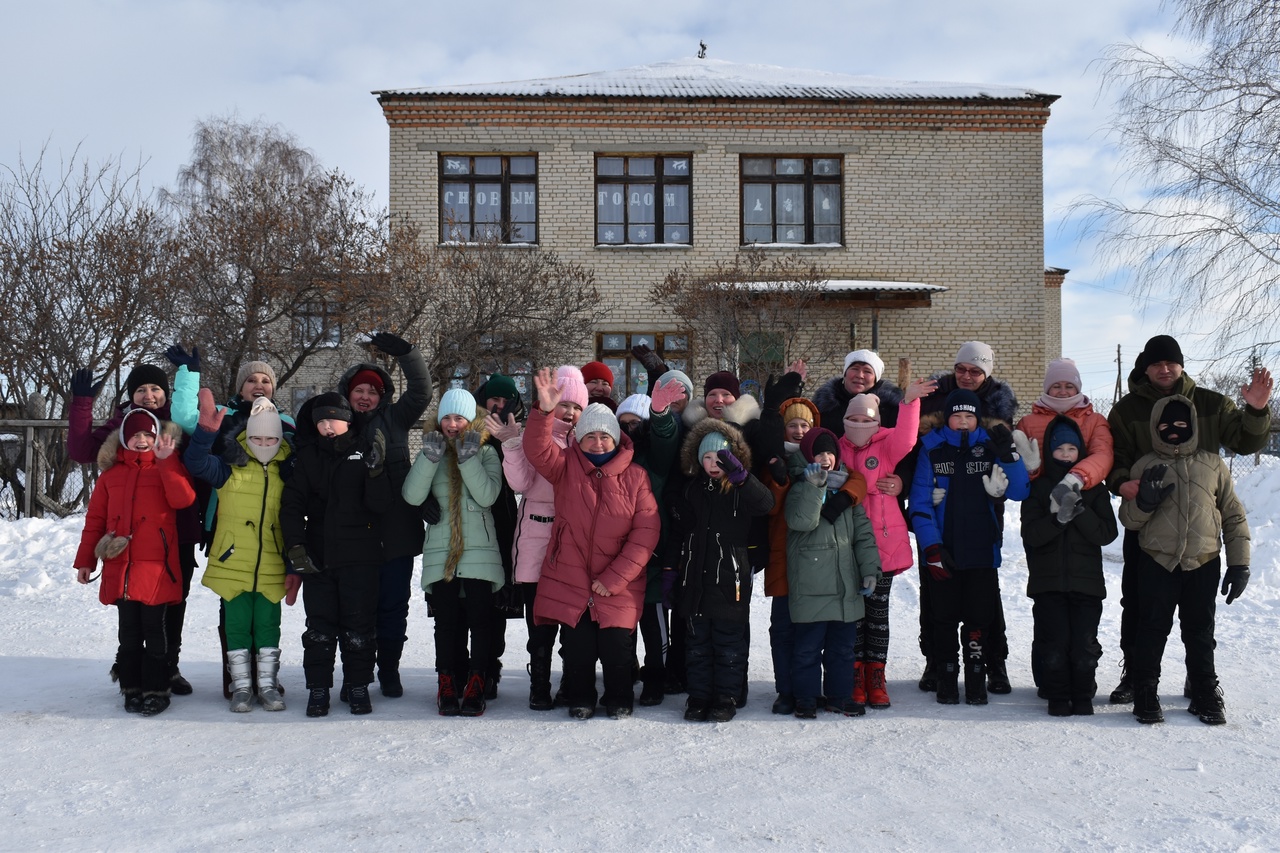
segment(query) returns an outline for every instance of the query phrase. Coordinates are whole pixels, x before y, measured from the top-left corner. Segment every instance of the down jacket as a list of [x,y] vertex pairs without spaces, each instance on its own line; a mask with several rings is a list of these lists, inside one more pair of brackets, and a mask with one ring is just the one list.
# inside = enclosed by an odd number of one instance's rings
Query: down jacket
[[420,510],[407,504],[400,496],[404,480],[411,466],[408,439],[409,430],[422,416],[432,401],[432,390],[428,368],[417,347],[397,359],[406,383],[402,394],[392,402],[395,392],[395,386],[389,373],[379,365],[372,363],[360,363],[349,368],[340,380],[336,390],[345,398],[350,399],[350,382],[361,370],[372,370],[380,376],[385,390],[376,408],[366,413],[353,411],[352,427],[363,436],[372,437],[375,430],[383,432],[386,443],[386,471],[392,493],[391,503],[385,512],[384,535],[384,560],[421,554],[424,542],[424,525]]
[[[520,513],[514,546],[515,556],[515,579],[517,583],[538,583],[555,516],[555,490],[553,485],[537,471],[525,456],[522,435],[504,442],[502,467],[508,483],[512,490],[521,495]],[[570,424],[553,417],[551,439],[559,450],[567,449]]]
[[751,473],[741,485],[724,491],[722,478],[711,479],[703,470],[698,449],[704,437],[713,432],[719,432],[729,444],[729,449],[750,472],[752,465],[751,453],[740,430],[722,421],[706,418],[693,428],[683,442],[680,455],[683,472],[690,479],[677,498],[671,502],[670,511],[674,531],[681,541],[676,609],[681,618],[698,616],[742,622],[749,618],[753,574],[748,558],[748,541],[754,519],[769,512],[774,502],[769,490]]
[[[181,570],[178,556],[177,511],[194,503],[195,491],[176,453],[165,459],[157,459],[153,451],[136,452],[120,445],[118,432],[106,437],[99,450],[98,461],[101,472],[92,493],[75,562],[76,567],[96,567],[99,557],[104,561],[98,599],[107,606],[122,600],[138,601],[149,606],[181,602],[182,598]],[[123,551],[114,557],[106,555],[104,537],[128,538]],[[162,428],[176,439],[181,429],[167,421]]]
[[293,450],[283,439],[274,458],[264,466],[249,453],[248,440],[242,428],[235,440],[248,459],[244,464],[233,466],[211,451],[219,434],[198,426],[183,456],[190,473],[216,488],[217,524],[201,583],[229,602],[242,592],[258,592],[274,605],[285,597],[284,539],[280,521],[280,502],[284,487],[282,471]]
[[888,575],[898,574],[914,565],[915,558],[911,548],[906,522],[897,498],[881,493],[876,484],[879,478],[887,476],[910,452],[916,443],[918,435],[920,403],[919,399],[899,405],[897,422],[893,428],[881,427],[864,447],[859,447],[843,436],[838,441],[841,462],[851,471],[862,474],[866,484],[866,497],[861,505],[871,521],[881,559],[881,570]]
[[1156,402],[1151,416],[1149,438],[1153,451],[1143,456],[1133,466],[1130,477],[1140,479],[1147,468],[1158,465],[1168,466],[1161,485],[1174,484],[1174,491],[1151,512],[1142,511],[1135,501],[1124,500],[1121,505],[1120,519],[1126,529],[1139,531],[1139,546],[1168,571],[1194,570],[1217,557],[1225,543],[1227,566],[1248,565],[1250,560],[1250,534],[1243,505],[1235,494],[1229,469],[1218,453],[1198,449],[1199,421],[1189,440],[1179,445],[1170,445],[1159,438],[1156,427],[1165,408],[1171,401],[1179,400],[1190,405],[1194,421],[1198,412],[1189,398],[1174,394]]
[[[1058,482],[1067,473],[1073,473],[1083,481],[1086,490],[1105,482],[1114,462],[1113,441],[1110,428],[1105,417],[1096,413],[1086,397],[1081,405],[1066,412],[1065,416],[1074,422],[1084,442],[1080,449],[1082,453],[1076,464],[1058,477]],[[1030,439],[1034,439],[1038,443],[1042,461],[1041,467],[1028,472],[1033,481],[1039,477],[1050,457],[1045,439],[1047,425],[1061,415],[1052,409],[1038,402],[1032,405],[1032,413],[1019,420],[1017,427]]]
[[833,523],[821,518],[821,512],[828,491],[801,478],[792,485],[787,495],[785,513],[790,532],[787,543],[788,604],[792,622],[804,623],[833,621],[847,623],[861,620],[865,615],[864,597],[860,593],[864,579],[874,576],[878,583],[880,575],[880,559],[868,517],[860,506],[854,506],[840,514]]
[[[402,495],[407,504],[417,507],[433,494],[441,508],[441,521],[428,527],[422,558],[422,588],[429,593],[432,584],[441,581],[453,581],[454,577],[487,580],[496,592],[505,584],[505,577],[492,508],[502,489],[502,462],[496,449],[488,444],[483,416],[475,416],[459,436],[459,440],[469,433],[479,434],[482,443],[477,454],[463,463],[458,464],[455,443],[446,439],[445,455],[435,463],[420,451],[403,484]],[[450,569],[451,557],[457,563]]]
[[[537,471],[553,485],[555,492],[555,522],[542,568],[534,609],[534,623],[577,625],[585,611],[602,628],[636,628],[642,607],[645,590],[645,568],[659,541],[660,521],[646,471],[632,463],[633,449],[629,438],[622,434],[616,454],[601,467],[594,466],[575,443],[559,449],[551,439],[551,416],[535,408],[529,417],[523,439],[524,454]],[[610,592],[610,596],[594,596],[591,582],[598,581]]]
[[[1027,595],[1033,597],[1042,593],[1080,593],[1102,599],[1106,594],[1101,547],[1117,539],[1118,529],[1110,494],[1100,481],[1084,489],[1081,495],[1084,511],[1065,525],[1058,521],[1051,503],[1051,492],[1066,474],[1088,458],[1083,455],[1073,467],[1056,460],[1046,452],[1042,466],[1044,476],[1032,481],[1028,498],[1021,505],[1021,533],[1025,548],[1028,567]],[[1075,418],[1058,415],[1040,428],[1057,429],[1059,424],[1068,425],[1077,435],[1076,442],[1082,454],[1087,453],[1086,442]]]

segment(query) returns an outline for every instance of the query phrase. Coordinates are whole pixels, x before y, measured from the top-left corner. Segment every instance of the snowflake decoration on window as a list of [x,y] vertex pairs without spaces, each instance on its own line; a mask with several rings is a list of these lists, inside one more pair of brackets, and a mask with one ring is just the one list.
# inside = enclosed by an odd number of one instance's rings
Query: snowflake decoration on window
[[604,232],[605,242],[611,242],[616,239],[616,235],[614,231],[610,229]]
[[647,240],[649,236],[649,232],[646,228],[642,228],[637,231],[637,235],[639,240],[643,241]]

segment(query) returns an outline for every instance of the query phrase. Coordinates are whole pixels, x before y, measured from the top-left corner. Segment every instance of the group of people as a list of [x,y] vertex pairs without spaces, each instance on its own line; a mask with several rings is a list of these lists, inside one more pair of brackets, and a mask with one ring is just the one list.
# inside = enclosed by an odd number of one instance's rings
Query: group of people
[[[1248,526],[1218,449],[1256,452],[1268,438],[1271,376],[1258,369],[1243,390],[1244,408],[1190,380],[1177,341],[1163,334],[1148,341],[1129,378],[1130,393],[1105,417],[1094,411],[1069,358],[1049,362],[1041,395],[1021,420],[1012,388],[994,375],[994,352],[981,341],[963,343],[950,370],[897,387],[875,351],[848,353],[842,372],[805,397],[805,363],[766,383],[759,402],[726,370],[708,375],[701,388],[642,345],[633,354],[649,373],[648,393],[614,400],[612,372],[600,362],[537,371],[529,412],[514,380],[494,373],[478,388],[445,391],[414,455],[408,437],[433,401],[426,365],[414,345],[383,332],[370,345],[398,363],[405,389],[376,361],[350,367],[334,391],[313,396],[292,418],[275,409],[275,372],[262,361],[241,366],[235,396],[223,407],[199,383],[199,350],[168,349],[176,375],[145,363],[132,370],[114,417],[95,430],[91,410],[101,386],[86,369],[75,375],[68,442],[72,457],[100,467],[75,565],[82,583],[102,564],[100,601],[119,607],[119,649],[114,669],[128,710],[153,716],[191,688],[178,669],[183,613],[200,542],[208,549],[202,583],[220,595],[225,694],[233,712],[285,709],[279,678],[281,605],[302,596],[307,622],[302,642],[308,717],[329,714],[336,662],[343,666],[339,698],[353,714],[371,713],[374,680],[385,698],[404,695],[400,674],[415,557],[434,630],[437,709],[443,716],[480,716],[497,696],[509,620],[526,621],[530,709],[624,717],[643,707],[686,693],[684,719],[729,721],[747,701],[750,606],[757,573],[771,602],[769,631],[777,713],[812,719],[822,709],[851,717],[888,706],[889,605],[894,575],[919,567],[921,687],[948,704],[973,705],[1011,690],[999,575],[1006,501],[1019,501],[1035,627],[1031,658],[1034,680],[1053,717],[1093,713],[1104,585],[1102,549],[1119,535],[1111,492],[1120,496],[1119,522],[1125,527],[1121,641],[1125,670],[1111,702],[1129,703],[1141,723],[1161,722],[1160,663],[1176,609],[1187,651],[1188,709],[1209,725],[1226,721],[1214,663],[1213,622],[1218,588],[1231,604],[1249,582]],[[552,690],[557,650],[562,676]]]

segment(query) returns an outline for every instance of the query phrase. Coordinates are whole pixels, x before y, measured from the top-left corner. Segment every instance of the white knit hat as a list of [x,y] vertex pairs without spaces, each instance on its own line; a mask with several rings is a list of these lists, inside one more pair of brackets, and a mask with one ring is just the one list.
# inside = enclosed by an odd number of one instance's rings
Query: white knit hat
[[847,354],[844,361],[844,372],[854,363],[864,363],[872,367],[877,382],[882,378],[884,370],[884,362],[875,352],[869,349],[861,349]]
[[981,368],[988,378],[993,374],[994,361],[992,348],[986,343],[979,341],[970,341],[962,344],[954,360],[954,364],[968,363]]
[[632,394],[623,400],[619,406],[616,413],[619,418],[626,413],[638,416],[643,420],[650,419],[651,399],[648,395],[640,394]]

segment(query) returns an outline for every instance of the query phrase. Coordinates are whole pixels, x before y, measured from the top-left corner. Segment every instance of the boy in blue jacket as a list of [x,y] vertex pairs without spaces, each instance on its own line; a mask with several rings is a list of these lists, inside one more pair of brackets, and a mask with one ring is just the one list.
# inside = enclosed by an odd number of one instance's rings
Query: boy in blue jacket
[[993,436],[979,425],[980,401],[973,392],[958,388],[948,396],[945,408],[946,424],[923,436],[910,498],[912,526],[927,570],[936,584],[931,630],[934,669],[938,676],[937,702],[958,705],[957,627],[963,625],[966,703],[976,705],[987,704],[983,645],[998,595],[998,568],[1001,562],[1003,499],[1023,500],[1029,495],[1029,477],[1013,446],[1012,433],[1003,429]]

